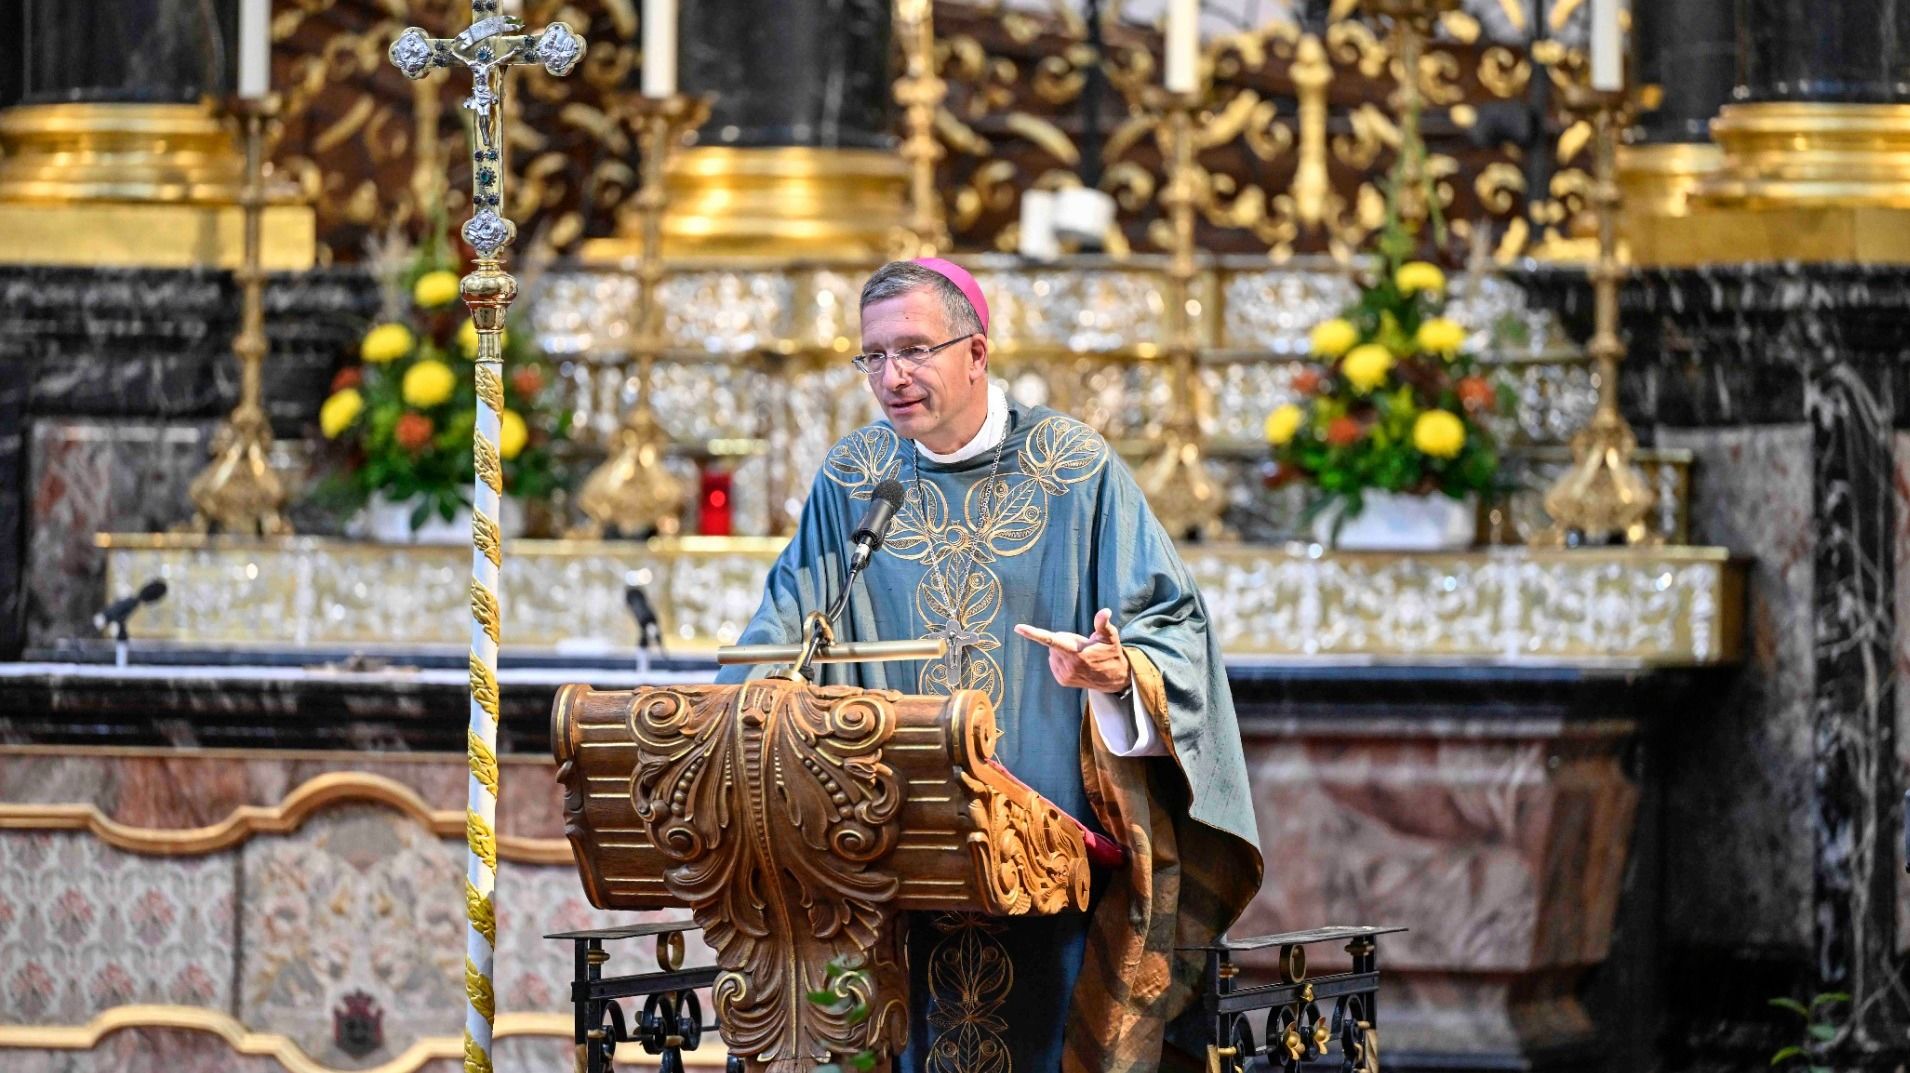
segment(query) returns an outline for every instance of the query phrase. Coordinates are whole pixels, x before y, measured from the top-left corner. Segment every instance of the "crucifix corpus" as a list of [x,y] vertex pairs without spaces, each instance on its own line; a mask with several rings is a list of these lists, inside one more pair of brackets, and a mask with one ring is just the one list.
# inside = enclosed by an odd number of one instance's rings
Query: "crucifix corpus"
[[582,56],[586,43],[560,21],[539,33],[526,33],[517,18],[498,14],[498,0],[472,0],[472,25],[453,39],[435,39],[418,27],[407,28],[390,47],[389,58],[409,79],[420,79],[435,68],[469,67],[474,85],[463,106],[472,112],[473,211],[460,232],[477,253],[472,272],[462,278],[461,291],[477,331],[479,344],[475,359],[476,421],[473,433],[475,468],[472,545],[469,761],[467,843],[467,1005],[464,1063],[465,1073],[490,1073],[495,1003],[492,973],[496,935],[497,805],[499,770],[496,756],[499,709],[497,655],[501,637],[500,580],[503,550],[499,525],[502,472],[499,441],[503,394],[501,334],[518,285],[502,266],[502,251],[515,238],[515,227],[504,214],[501,156],[503,75],[511,64],[540,64],[555,77],[568,73]]

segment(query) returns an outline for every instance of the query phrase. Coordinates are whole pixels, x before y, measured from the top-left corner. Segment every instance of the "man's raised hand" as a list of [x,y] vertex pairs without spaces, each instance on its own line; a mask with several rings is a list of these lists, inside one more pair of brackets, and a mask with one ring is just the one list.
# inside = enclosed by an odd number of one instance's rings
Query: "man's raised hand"
[[1062,631],[1051,631],[1025,624],[1016,624],[1015,633],[1047,648],[1049,667],[1056,681],[1063,686],[1116,694],[1128,689],[1131,672],[1118,632],[1113,625],[1111,611],[1104,608],[1097,613],[1092,634],[1088,636]]

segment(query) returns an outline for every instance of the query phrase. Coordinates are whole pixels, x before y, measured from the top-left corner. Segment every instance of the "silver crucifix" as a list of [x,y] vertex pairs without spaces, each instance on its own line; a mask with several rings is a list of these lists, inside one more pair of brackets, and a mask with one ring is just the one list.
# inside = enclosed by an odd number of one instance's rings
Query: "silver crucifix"
[[553,23],[540,34],[525,33],[517,17],[496,14],[498,0],[472,0],[473,24],[453,39],[434,39],[417,27],[407,28],[389,48],[390,60],[409,78],[418,80],[434,69],[465,65],[473,74],[473,89],[463,106],[474,113],[474,213],[461,232],[482,258],[492,258],[515,237],[515,227],[502,213],[502,117],[499,105],[504,67],[516,64],[542,64],[551,75],[566,75],[583,55],[586,43],[561,22]]

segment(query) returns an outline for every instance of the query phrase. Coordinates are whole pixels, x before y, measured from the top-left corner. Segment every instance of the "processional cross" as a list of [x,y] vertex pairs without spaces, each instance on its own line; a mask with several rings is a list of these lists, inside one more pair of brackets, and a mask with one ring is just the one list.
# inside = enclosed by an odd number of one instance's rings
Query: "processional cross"
[[497,653],[501,637],[500,578],[503,553],[498,519],[502,485],[500,434],[503,394],[501,333],[518,285],[503,268],[501,252],[515,238],[515,227],[503,213],[501,104],[506,68],[519,64],[541,64],[554,76],[568,74],[582,55],[586,44],[560,21],[539,33],[525,33],[518,18],[498,14],[498,0],[472,0],[472,25],[453,39],[433,39],[418,27],[407,28],[390,47],[389,58],[409,79],[420,79],[435,68],[469,67],[474,85],[463,106],[472,112],[473,213],[460,232],[477,253],[473,271],[460,281],[480,342],[475,359],[476,419],[473,434],[475,473],[472,546],[469,765],[467,829],[467,1006],[464,1063],[465,1073],[490,1073],[495,1000],[492,972],[496,933],[495,891],[497,867],[496,803],[500,776],[496,757],[498,713]]

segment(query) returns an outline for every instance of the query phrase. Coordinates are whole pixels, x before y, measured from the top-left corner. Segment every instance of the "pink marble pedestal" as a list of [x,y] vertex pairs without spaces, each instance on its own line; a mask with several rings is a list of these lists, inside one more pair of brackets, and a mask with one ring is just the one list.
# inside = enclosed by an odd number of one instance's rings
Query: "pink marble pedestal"
[[1587,971],[1607,959],[1639,794],[1620,761],[1638,726],[1629,718],[1568,719],[1541,715],[1423,716],[1402,705],[1402,713],[1295,719],[1243,717],[1243,731],[1267,869],[1265,885],[1232,933],[1247,936],[1330,922],[1402,925],[1412,929],[1384,944],[1381,1019],[1389,1065],[1417,1067],[1500,1069],[1550,1066],[1595,1044],[1595,1027],[1577,993]]

